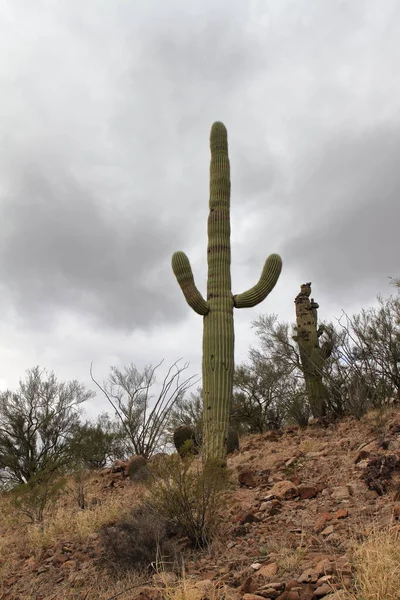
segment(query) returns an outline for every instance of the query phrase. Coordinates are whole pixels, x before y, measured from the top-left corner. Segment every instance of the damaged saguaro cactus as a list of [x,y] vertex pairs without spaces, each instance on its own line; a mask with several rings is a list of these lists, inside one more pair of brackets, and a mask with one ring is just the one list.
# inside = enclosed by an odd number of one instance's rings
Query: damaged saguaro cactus
[[300,293],[295,297],[296,315],[296,328],[297,334],[292,338],[298,343],[301,364],[312,415],[316,418],[325,416],[327,405],[327,392],[323,382],[323,371],[324,363],[331,354],[332,350],[332,342],[328,340],[320,346],[319,339],[325,330],[324,325],[318,326],[318,320],[317,311],[319,304],[315,302],[313,298],[309,298],[311,291],[311,281],[302,285]]
[[232,295],[231,285],[230,210],[230,166],[228,152],[227,130],[221,122],[217,122],[212,125],[210,140],[211,155],[210,172],[210,196],[209,203],[207,259],[208,263],[207,298],[205,300],[195,285],[189,258],[182,252],[173,253],[172,267],[179,284],[188,303],[195,312],[203,316],[203,355],[202,366],[203,388],[203,454],[206,461],[218,461],[224,464],[226,458],[229,421],[233,389],[234,359],[234,331],[233,308],[253,307],[263,301],[275,286],[281,271],[282,263],[280,256],[276,254],[270,255],[266,261],[259,281],[255,286],[239,295]]

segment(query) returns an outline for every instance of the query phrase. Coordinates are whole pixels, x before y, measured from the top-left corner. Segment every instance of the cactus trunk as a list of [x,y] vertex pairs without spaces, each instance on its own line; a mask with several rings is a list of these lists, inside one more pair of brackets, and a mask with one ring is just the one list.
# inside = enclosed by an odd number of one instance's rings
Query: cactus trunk
[[230,167],[228,155],[227,135],[225,127],[218,123],[213,126],[211,134],[210,193],[209,207],[207,260],[208,264],[207,299],[209,311],[204,317],[203,330],[203,361],[202,365],[203,385],[203,403],[204,451],[206,458],[220,459],[226,455],[227,447],[228,429],[233,386],[234,362],[234,340],[233,301],[231,287],[230,208]]
[[203,360],[202,365],[203,387],[203,454],[206,461],[218,461],[224,463],[226,458],[230,412],[233,390],[234,358],[234,331],[233,308],[252,307],[262,301],[270,292],[277,282],[283,262],[275,253],[267,259],[259,281],[254,287],[241,294],[233,296],[231,288],[230,209],[230,169],[228,151],[227,131],[223,123],[217,122],[212,125],[210,140],[211,155],[210,174],[210,187],[207,258],[208,264],[207,299],[205,300],[195,285],[192,271],[189,260],[183,252],[176,252],[172,258],[172,268],[187,301],[194,311],[203,316]]
[[323,370],[326,359],[330,356],[332,349],[330,342],[325,342],[321,347],[318,340],[324,331],[324,327],[318,327],[318,323],[317,310],[320,306],[313,299],[309,299],[311,292],[311,282],[302,285],[301,290],[295,300],[296,310],[296,323],[297,335],[293,338],[298,344],[301,364],[312,415],[316,418],[325,416],[327,407],[327,391],[323,382]]

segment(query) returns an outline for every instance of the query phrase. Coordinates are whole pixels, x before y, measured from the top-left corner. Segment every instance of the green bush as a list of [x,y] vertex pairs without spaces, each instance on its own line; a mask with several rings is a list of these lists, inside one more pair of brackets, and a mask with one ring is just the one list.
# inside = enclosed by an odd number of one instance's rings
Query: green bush
[[46,471],[39,472],[26,483],[16,486],[11,492],[11,501],[16,511],[25,516],[33,523],[42,523],[44,519],[45,511],[50,505],[54,504],[65,488],[66,483],[64,478],[49,469]]
[[229,485],[227,470],[210,464],[203,468],[201,461],[188,457],[181,459],[177,454],[160,459],[151,469],[153,476],[153,482],[149,489],[148,503],[153,510],[169,522],[175,524],[180,532],[188,538],[194,547],[204,547],[220,533],[223,521],[223,513],[226,506],[226,491]]

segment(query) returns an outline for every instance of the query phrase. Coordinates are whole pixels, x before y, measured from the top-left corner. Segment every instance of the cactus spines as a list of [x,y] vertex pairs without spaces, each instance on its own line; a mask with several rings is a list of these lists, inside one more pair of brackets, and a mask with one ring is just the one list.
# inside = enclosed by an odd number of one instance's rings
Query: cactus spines
[[211,160],[210,167],[210,186],[207,259],[208,265],[207,294],[206,301],[195,286],[189,260],[183,252],[176,252],[172,258],[172,267],[179,284],[189,305],[199,314],[203,316],[203,357],[202,366],[203,388],[203,451],[205,459],[224,462],[226,458],[229,420],[232,397],[234,365],[234,331],[233,308],[253,307],[263,300],[273,289],[281,272],[282,262],[280,257],[274,253],[267,259],[259,281],[256,285],[244,293],[233,296],[231,288],[230,207],[230,166],[228,152],[227,130],[222,122],[216,122],[212,125],[210,137]]
[[292,338],[298,343],[301,364],[306,386],[307,395],[309,400],[312,413],[314,417],[324,417],[326,413],[327,392],[323,383],[323,379],[322,375],[324,363],[330,355],[332,351],[332,345],[330,341],[326,341],[320,346],[319,339],[325,330],[323,326],[318,327],[318,321],[317,310],[320,306],[314,300],[309,298],[311,291],[311,282],[301,285],[301,292],[295,297],[296,313],[296,325],[297,335]]

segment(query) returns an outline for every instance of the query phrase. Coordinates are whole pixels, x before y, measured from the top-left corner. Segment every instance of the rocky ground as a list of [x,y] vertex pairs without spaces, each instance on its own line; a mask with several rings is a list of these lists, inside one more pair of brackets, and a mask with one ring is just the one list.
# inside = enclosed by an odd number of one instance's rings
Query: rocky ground
[[[67,600],[122,599],[189,598],[193,600],[230,598],[238,600],[311,600],[319,598],[334,600],[349,598],[354,585],[354,548],[368,538],[371,533],[380,529],[400,533],[400,409],[382,413],[371,413],[359,421],[349,418],[327,427],[314,423],[303,432],[296,427],[241,439],[241,449],[229,458],[229,467],[237,484],[231,494],[226,520],[226,535],[206,552],[188,553],[184,571],[184,583],[190,582],[190,592],[182,590],[175,597],[170,590],[179,585],[177,573],[156,573],[146,581],[133,576],[117,577],[111,582],[99,566],[103,550],[95,525],[87,535],[54,538],[46,545],[44,538],[34,552],[31,541],[22,544],[27,529],[10,519],[0,520],[0,573],[2,577],[1,598],[5,600],[47,600],[61,598]],[[127,505],[140,495],[140,487],[125,477],[122,468],[108,469],[94,474],[91,483],[90,503],[86,512],[95,514],[96,505],[125,500]]]

